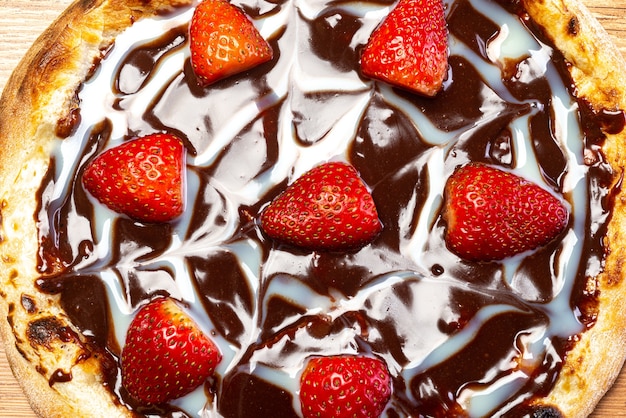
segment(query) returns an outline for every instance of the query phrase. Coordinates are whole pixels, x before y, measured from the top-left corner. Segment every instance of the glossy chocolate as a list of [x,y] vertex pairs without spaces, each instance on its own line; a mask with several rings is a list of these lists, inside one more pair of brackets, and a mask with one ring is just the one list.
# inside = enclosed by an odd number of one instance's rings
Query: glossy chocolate
[[[80,115],[59,122],[63,136],[41,189],[40,232],[40,290],[60,294],[65,308],[88,338],[116,365],[126,327],[136,308],[156,295],[170,295],[182,301],[222,349],[224,357],[215,378],[191,398],[153,409],[140,408],[121,391],[116,392],[123,402],[147,415],[192,416],[200,408],[229,417],[299,416],[298,375],[309,356],[354,353],[378,356],[386,362],[393,379],[393,395],[385,413],[389,417],[513,415],[532,412],[527,403],[549,391],[576,336],[592,325],[597,308],[594,294],[585,293],[586,282],[603,268],[602,238],[610,215],[612,174],[600,151],[604,130],[619,131],[624,127],[624,114],[593,113],[584,102],[570,98],[571,84],[564,59],[537,35],[529,36],[525,25],[532,25],[519,7],[482,0],[459,0],[446,2],[451,44],[450,69],[443,91],[433,99],[421,98],[359,76],[359,50],[391,2],[361,4],[340,2],[302,3],[244,2],[242,6],[264,30],[274,49],[274,61],[206,88],[199,87],[187,60],[187,16],[157,37],[130,44],[122,36],[78,94]],[[567,231],[546,247],[505,262],[474,263],[461,260],[446,249],[441,206],[444,180],[456,166],[476,160],[508,169],[535,180],[567,202],[573,214]],[[371,245],[350,254],[308,253],[268,241],[257,226],[258,214],[284,187],[307,169],[330,158],[352,162],[371,189],[385,230]],[[180,135],[188,151],[188,203],[184,217],[168,225],[140,224],[102,209],[82,188],[79,180],[85,163],[102,150],[133,136],[163,131]],[[514,22],[515,34],[537,49],[512,58],[497,51],[506,41],[502,21]],[[110,388],[117,388],[115,366],[110,372]],[[553,127],[569,126],[568,139]],[[94,94],[106,89],[104,104]],[[561,114],[554,106],[557,101],[568,109]]]

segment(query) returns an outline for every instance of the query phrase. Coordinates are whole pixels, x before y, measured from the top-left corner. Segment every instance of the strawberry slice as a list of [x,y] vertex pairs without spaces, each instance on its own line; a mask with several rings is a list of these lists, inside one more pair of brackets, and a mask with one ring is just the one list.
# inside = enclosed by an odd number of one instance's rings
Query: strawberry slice
[[389,373],[384,363],[380,359],[358,356],[345,355],[330,357],[317,357],[310,360],[302,373],[300,383],[300,400],[303,414],[305,418],[379,417],[383,411],[391,395],[391,387]]
[[221,354],[213,341],[203,334],[196,323],[170,298],[160,297],[141,308],[131,323],[127,333],[121,361],[122,385],[133,398],[146,405],[163,403],[188,394],[212,376],[216,367],[221,360]]
[[447,227],[445,239],[449,248],[463,258],[473,261],[486,261],[503,259],[547,244],[558,236],[568,224],[569,214],[563,203],[550,193],[539,186],[513,174],[483,164],[473,163],[457,169],[446,183],[444,216],[447,222]]
[[170,134],[154,134],[126,142],[99,155],[86,167],[82,179],[84,187],[101,203],[113,210],[143,222],[167,222],[182,214],[184,207],[184,182],[185,150],[180,139]]
[[357,172],[351,165],[339,162],[329,162],[316,167],[304,174],[293,183],[266,208],[261,215],[261,227],[266,234],[273,239],[310,250],[318,250],[339,251],[359,248],[370,242],[378,235],[382,228],[373,199]]
[[442,86],[447,72],[448,60],[447,30],[442,0],[399,0],[396,6],[372,34],[361,55],[361,68],[364,75],[381,80],[396,86],[430,97],[435,96]]
[[219,80],[254,67],[272,59],[273,53],[269,44],[260,34],[252,22],[242,10],[231,4],[226,0],[205,0],[196,7],[190,26],[190,46],[192,67],[201,84],[206,86]]

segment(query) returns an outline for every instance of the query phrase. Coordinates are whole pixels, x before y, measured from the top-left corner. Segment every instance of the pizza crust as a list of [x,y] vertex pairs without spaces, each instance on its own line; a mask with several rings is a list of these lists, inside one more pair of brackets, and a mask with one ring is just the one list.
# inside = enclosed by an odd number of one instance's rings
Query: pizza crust
[[141,1],[76,1],[36,41],[8,81],[0,101],[0,145],[3,151],[0,157],[0,182],[3,186],[0,207],[2,218],[0,257],[2,261],[0,317],[8,319],[0,322],[0,332],[5,343],[7,356],[16,377],[25,391],[34,411],[43,417],[121,417],[134,415],[103,385],[105,372],[95,351],[87,345],[60,307],[57,297],[43,294],[36,289],[38,236],[34,218],[37,208],[37,193],[49,165],[50,147],[57,135],[57,122],[67,116],[76,89],[89,73],[93,64],[118,33],[140,18],[169,10],[188,1],[154,1],[148,5]]
[[[626,225],[626,194],[619,184],[619,190],[614,202],[614,210],[605,241],[608,252],[604,272],[599,277],[590,279],[590,286],[599,292],[599,310],[595,325],[588,331],[582,334],[580,339],[569,353],[556,386],[545,401],[557,405],[566,417],[584,417],[590,414],[617,377],[623,365],[625,352],[623,348],[626,344],[626,308],[623,295],[626,290],[626,273],[622,268],[626,255],[625,241],[626,237],[622,225]],[[599,23],[591,14],[585,6],[573,1],[556,0],[544,1],[525,0],[524,4],[531,17],[546,29],[546,34],[572,65],[570,69],[576,88],[577,96],[586,100],[596,112],[611,111],[619,112],[626,108],[626,83],[624,59]],[[623,181],[626,158],[623,152],[626,139],[626,131],[616,133],[606,132],[606,141],[603,147],[604,154],[614,170],[616,185]]]
[[[0,318],[0,330],[10,364],[37,414],[44,417],[133,416],[103,384],[105,373],[94,350],[87,344],[59,306],[57,297],[39,293],[35,286],[38,242],[37,231],[33,214],[37,209],[37,193],[48,168],[50,147],[57,135],[58,121],[68,116],[75,90],[90,72],[92,65],[117,34],[137,20],[192,0],[146,2],[139,0],[93,0],[76,2],[36,41],[9,80],[0,101],[0,140],[3,151],[0,155],[0,182],[3,186],[0,204],[2,227],[0,233],[1,287]],[[621,189],[615,200],[615,209],[606,240],[608,251],[605,273],[589,282],[599,292],[600,310],[594,327],[584,333],[569,355],[554,389],[541,403],[556,406],[568,417],[582,417],[588,415],[618,375],[626,355],[626,311],[623,295],[626,290],[626,275],[621,267],[626,256],[625,235],[620,225],[626,225],[626,195]],[[575,0],[523,0],[524,5],[533,19],[546,29],[546,34],[570,61],[577,94],[587,100],[595,111],[626,109],[625,88],[626,63],[602,28],[585,7]],[[603,149],[615,172],[616,183],[622,180],[626,159],[622,152],[626,132],[608,133]],[[65,383],[58,376],[71,376]]]

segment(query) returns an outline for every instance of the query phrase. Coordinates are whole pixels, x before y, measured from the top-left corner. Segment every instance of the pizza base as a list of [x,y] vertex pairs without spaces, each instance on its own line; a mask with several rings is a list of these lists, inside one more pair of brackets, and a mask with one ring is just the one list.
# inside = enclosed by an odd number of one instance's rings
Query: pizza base
[[[626,272],[622,269],[626,255],[624,244],[626,219],[626,194],[621,187],[614,201],[613,215],[605,241],[608,252],[604,272],[598,277],[590,280],[590,286],[597,286],[599,293],[599,313],[595,325],[588,331],[582,334],[581,339],[569,353],[556,385],[545,401],[556,405],[568,417],[585,417],[591,413],[601,398],[617,378],[624,361],[624,347],[626,343],[626,306],[623,295],[626,289]],[[553,0],[544,2],[525,0],[524,4],[532,18],[547,30],[547,34],[572,65],[571,73],[576,86],[576,94],[590,103],[595,111],[626,109],[625,90],[626,82],[623,57],[612,43],[598,22],[583,5],[573,1]],[[614,170],[616,183],[622,181],[626,159],[624,152],[626,131],[615,134],[606,133],[607,138],[603,148],[604,154]]]
[[[37,208],[37,193],[48,168],[50,148],[56,135],[57,121],[67,117],[75,89],[84,80],[103,49],[112,42],[117,34],[137,20],[171,8],[174,4],[188,4],[191,0],[145,2],[140,0],[88,0],[74,3],[34,44],[8,81],[0,101],[0,144],[1,224],[0,237],[0,318],[0,331],[12,369],[37,414],[43,417],[134,416],[104,385],[104,372],[99,360],[60,307],[56,297],[38,292],[35,286],[38,244],[37,229],[33,215]],[[556,405],[567,417],[587,416],[617,377],[626,355],[626,309],[623,295],[626,290],[626,274],[621,267],[626,256],[625,235],[621,225],[626,225],[626,192],[620,191],[615,200],[614,212],[606,239],[608,252],[604,274],[590,280],[590,286],[598,286],[600,306],[595,326],[585,333],[568,356],[554,390],[540,404]],[[539,23],[570,63],[577,94],[588,100],[597,111],[626,109],[626,63],[599,24],[578,0],[522,0],[532,19]],[[626,162],[623,152],[626,132],[608,135],[603,150],[616,173],[616,182],[622,179]],[[72,377],[66,382],[60,381],[63,376]]]
[[[37,39],[8,81],[0,101],[0,144],[3,150],[0,156],[0,181],[3,191],[0,203],[2,221],[0,255],[2,261],[0,317],[8,319],[0,321],[0,332],[5,343],[7,357],[17,379],[23,388],[35,412],[42,417],[119,417],[134,416],[104,385],[104,371],[98,359],[59,306],[58,298],[38,292],[35,287],[38,240],[34,214],[37,208],[37,193],[48,168],[50,148],[56,135],[57,121],[67,117],[74,91],[86,77],[103,49],[111,43],[116,35],[139,19],[169,10],[176,5],[189,4],[190,0],[153,1],[149,4],[140,0],[120,1],[91,0],[74,3]],[[62,382],[54,379],[70,377],[70,381]]]

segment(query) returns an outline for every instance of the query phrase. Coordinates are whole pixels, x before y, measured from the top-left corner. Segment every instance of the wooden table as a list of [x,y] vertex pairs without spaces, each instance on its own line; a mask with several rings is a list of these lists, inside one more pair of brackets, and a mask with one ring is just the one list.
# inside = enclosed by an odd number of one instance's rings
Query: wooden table
[[[3,87],[12,70],[35,39],[63,9],[70,4],[72,0],[0,0],[0,91]],[[2,346],[0,344],[0,417],[12,417],[33,418],[35,416],[9,368]],[[600,21],[626,57],[626,0],[583,0]],[[601,403],[592,417],[597,418],[626,417],[626,368],[614,386]]]

